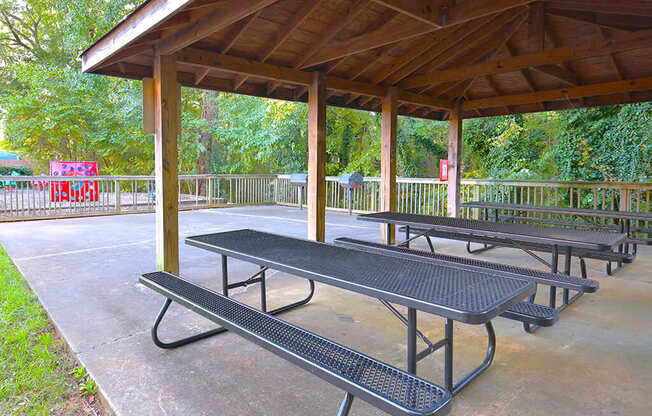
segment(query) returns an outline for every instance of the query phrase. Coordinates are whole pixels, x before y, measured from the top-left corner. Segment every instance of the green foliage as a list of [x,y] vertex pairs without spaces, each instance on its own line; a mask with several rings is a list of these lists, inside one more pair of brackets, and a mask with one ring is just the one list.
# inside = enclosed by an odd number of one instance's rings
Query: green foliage
[[16,172],[20,174],[22,176],[29,176],[33,175],[33,169],[29,167],[23,166],[0,166],[0,176],[7,176],[11,175],[12,172]]
[[567,180],[613,180],[636,181],[648,178],[652,175],[652,103],[644,103],[624,106],[614,106],[577,110],[560,114],[567,127],[559,136],[558,144],[553,153],[561,172],[561,178]]
[[[153,138],[142,132],[141,88],[139,82],[82,74],[78,57],[80,52],[136,7],[142,0],[95,1],[91,0],[0,0],[0,116],[5,126],[3,147],[29,156],[37,163],[37,173],[47,173],[49,160],[97,160],[101,174],[151,174],[153,170]],[[642,104],[467,120],[464,124],[463,170],[466,177],[527,179],[639,180],[651,176],[651,104]],[[305,171],[307,167],[307,108],[305,104],[182,88],[182,127],[179,142],[179,170],[183,173],[281,173]],[[369,177],[380,174],[380,114],[330,107],[327,111],[327,175],[357,171]],[[398,174],[402,176],[437,176],[439,159],[446,156],[448,123],[399,117],[397,138]]]

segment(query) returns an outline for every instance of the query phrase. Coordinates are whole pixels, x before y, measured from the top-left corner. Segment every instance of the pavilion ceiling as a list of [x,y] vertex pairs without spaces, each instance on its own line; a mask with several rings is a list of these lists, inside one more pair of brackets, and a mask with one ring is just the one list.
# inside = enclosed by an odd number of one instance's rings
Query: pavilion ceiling
[[399,114],[432,119],[447,119],[449,110],[460,105],[464,118],[644,101],[652,100],[652,1],[558,0],[254,0],[244,1],[208,0],[149,0],[82,54],[84,71],[134,79],[151,77],[154,53],[177,55],[178,81],[187,86],[305,102],[313,70],[327,73],[328,104],[377,111],[389,86],[398,88]]

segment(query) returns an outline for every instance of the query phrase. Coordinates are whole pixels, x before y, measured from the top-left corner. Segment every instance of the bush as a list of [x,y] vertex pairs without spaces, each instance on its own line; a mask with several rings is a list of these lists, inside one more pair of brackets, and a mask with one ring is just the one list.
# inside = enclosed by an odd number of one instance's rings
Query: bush
[[22,176],[33,176],[34,173],[32,168],[23,166],[0,166],[0,176],[10,176],[12,171],[19,173]]

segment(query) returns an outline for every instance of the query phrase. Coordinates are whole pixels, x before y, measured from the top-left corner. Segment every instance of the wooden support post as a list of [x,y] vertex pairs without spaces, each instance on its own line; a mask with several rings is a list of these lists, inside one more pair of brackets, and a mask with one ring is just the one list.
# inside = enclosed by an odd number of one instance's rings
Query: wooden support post
[[309,89],[308,106],[308,149],[309,153],[308,168],[308,239],[324,242],[325,234],[326,182],[325,178],[326,154],[326,79],[323,73],[315,72]]
[[157,269],[177,274],[179,270],[178,223],[178,157],[177,140],[179,132],[179,89],[177,83],[176,61],[174,56],[165,56],[157,55],[154,59],[155,124],[155,167],[156,189],[156,255]]
[[[396,157],[397,143],[397,116],[398,112],[397,91],[396,87],[389,87],[382,103],[381,140],[381,198],[383,211],[397,211],[397,184],[396,180],[397,170],[397,161]],[[394,243],[396,234],[394,226],[389,227],[381,226],[381,234],[382,238],[386,244]],[[386,234],[389,228],[389,236]]]
[[448,215],[452,217],[459,217],[461,173],[462,135],[462,120],[459,107],[450,111],[449,122],[448,149],[448,184],[447,203]]

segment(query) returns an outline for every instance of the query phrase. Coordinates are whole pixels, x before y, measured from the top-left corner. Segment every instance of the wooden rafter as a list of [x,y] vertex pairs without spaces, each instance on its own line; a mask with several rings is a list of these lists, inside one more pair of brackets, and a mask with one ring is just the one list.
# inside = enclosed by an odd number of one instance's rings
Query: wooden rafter
[[412,77],[410,81],[405,83],[404,88],[415,88],[434,82],[446,82],[478,76],[512,71],[524,68],[549,64],[553,64],[578,59],[607,55],[607,54],[652,46],[652,31],[644,31],[616,40],[603,41],[584,46],[561,48],[557,48],[540,53],[517,56],[511,58],[464,67],[457,67],[435,72],[427,75]]
[[550,8],[598,13],[614,14],[619,15],[646,16],[652,16],[652,4],[646,1],[624,0],[613,1],[609,0],[546,0]]
[[213,10],[208,13],[202,14],[196,20],[170,35],[164,38],[157,46],[157,53],[164,55],[172,54],[210,35],[235,23],[278,1],[279,0],[252,0],[250,1],[243,1],[219,3]]
[[[517,72],[521,77],[524,81],[530,91],[530,92],[534,92],[539,91],[535,84],[530,74],[528,69],[521,68]],[[504,48],[508,56],[511,57],[515,56],[514,49],[508,41],[504,46]],[[545,111],[545,105],[542,103],[538,103],[539,111]]]
[[431,25],[436,28],[452,26],[464,23],[486,16],[492,15],[513,8],[529,4],[536,0],[480,0],[468,1],[448,7],[438,7],[436,3],[431,0],[373,0],[377,3],[398,11],[423,22]]
[[304,68],[311,67],[340,58],[358,54],[384,46],[396,43],[405,40],[421,36],[435,30],[431,26],[423,24],[411,25],[406,25],[402,22],[394,19],[385,20],[385,24],[375,30],[367,31],[360,35],[352,38],[336,42],[331,42],[319,52],[311,59],[302,66]]
[[221,53],[227,54],[230,50],[237,42],[242,36],[245,32],[255,21],[262,11],[262,8],[256,12],[246,17],[240,21],[233,25],[234,27],[224,43]]
[[[462,62],[468,62],[491,53],[500,47],[511,38],[525,21],[526,17],[524,9],[512,9],[497,17],[473,35],[473,40],[466,43],[464,46],[456,48],[439,57],[428,64],[431,73],[461,58]],[[422,93],[428,90],[435,83],[424,86],[418,93]],[[502,25],[509,23],[506,29]]]
[[95,43],[86,51],[82,55],[82,67],[83,71],[88,72],[94,70],[103,62],[112,57],[118,52],[122,50],[146,35],[151,35],[151,31],[159,24],[171,18],[189,4],[193,0],[152,0],[150,3],[151,8],[143,8],[136,11],[130,18],[130,24],[121,24],[117,26]]
[[635,30],[649,28],[652,18],[645,16],[604,15],[591,12],[584,12],[547,8],[546,15],[558,17],[578,23],[583,24],[587,23],[594,25],[598,25],[605,28],[610,29],[622,30],[631,32]]
[[[312,81],[312,73],[291,68],[264,63],[193,48],[187,48],[176,54],[179,62],[203,68],[209,68],[274,81],[282,81],[298,85],[309,87]],[[374,97],[381,97],[385,95],[386,88],[378,85],[335,77],[328,77],[327,88],[347,93],[356,93],[362,95]],[[449,102],[432,97],[420,96],[399,90],[399,101],[406,102],[436,108],[449,108],[451,104]]]
[[455,27],[453,32],[450,32],[447,37],[443,38],[440,42],[434,44],[424,53],[420,55],[396,71],[383,82],[389,85],[393,85],[397,84],[412,74],[418,71],[430,63],[435,59],[439,57],[446,56],[447,52],[456,50],[456,46],[460,44],[467,38],[482,27],[485,27],[485,23],[491,19],[483,18],[482,24],[472,27],[468,27],[468,25]]
[[626,92],[652,90],[652,77],[635,79],[579,86],[562,89],[548,90],[531,93],[510,95],[471,100],[464,103],[463,110],[473,110],[477,108],[487,108],[526,104],[549,101],[561,101],[596,96],[617,94]]
[[406,53],[398,58],[392,63],[372,77],[371,81],[374,83],[379,83],[383,81],[388,77],[428,51],[432,49],[436,46],[437,42],[441,41],[454,30],[459,30],[456,28],[451,28],[451,29],[439,31],[435,34],[431,36],[429,35],[424,36],[420,43],[408,49]]
[[299,59],[293,65],[294,68],[300,68],[316,54],[342,30],[347,27],[360,12],[367,7],[371,0],[356,0],[355,2],[343,16],[338,16],[338,20],[331,25],[326,33],[322,34],[314,45],[311,45],[299,55]]

